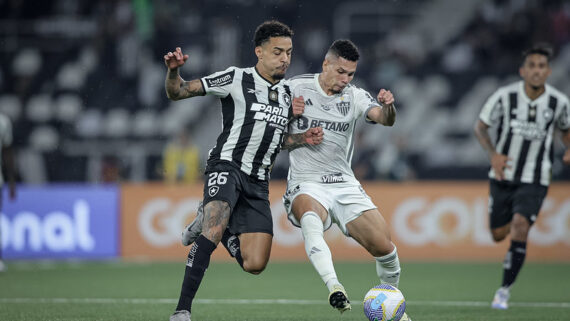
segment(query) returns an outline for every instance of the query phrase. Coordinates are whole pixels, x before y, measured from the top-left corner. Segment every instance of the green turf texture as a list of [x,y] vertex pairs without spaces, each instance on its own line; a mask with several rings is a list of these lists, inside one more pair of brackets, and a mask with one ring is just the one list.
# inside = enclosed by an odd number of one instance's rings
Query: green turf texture
[[[7,271],[0,274],[0,320],[54,320],[168,320],[176,305],[184,270],[184,263],[147,263],[91,262],[57,263],[9,262]],[[499,286],[502,272],[500,263],[424,263],[402,262],[403,272],[400,285],[408,303],[407,311],[413,321],[443,321],[544,320],[555,321],[570,320],[570,263],[551,264],[529,263],[524,266],[512,291],[511,308],[506,311],[491,310],[489,305],[495,290]],[[309,262],[288,263],[270,262],[266,270],[259,276],[250,275],[242,271],[236,263],[211,263],[197,296],[203,302],[194,304],[191,320],[245,320],[249,321],[288,320],[300,321],[333,320],[365,320],[361,301],[367,290],[378,283],[374,263],[336,263],[337,273],[353,304],[353,310],[341,315],[327,304],[328,291]],[[247,303],[215,301],[208,303],[204,299],[273,299],[306,300],[307,304]],[[526,303],[557,303],[552,307],[534,307],[522,306]],[[54,299],[70,299],[58,302]]]

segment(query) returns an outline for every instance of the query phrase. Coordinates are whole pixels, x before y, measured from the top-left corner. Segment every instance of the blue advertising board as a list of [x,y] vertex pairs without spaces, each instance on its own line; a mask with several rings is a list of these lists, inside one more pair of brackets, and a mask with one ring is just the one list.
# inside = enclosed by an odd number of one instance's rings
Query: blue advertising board
[[118,257],[119,251],[119,195],[120,189],[114,185],[91,186],[87,185],[47,185],[43,186],[18,186],[16,201],[10,201],[4,188],[3,203],[0,219],[0,232],[2,251],[3,259],[59,259],[72,258],[95,259]]

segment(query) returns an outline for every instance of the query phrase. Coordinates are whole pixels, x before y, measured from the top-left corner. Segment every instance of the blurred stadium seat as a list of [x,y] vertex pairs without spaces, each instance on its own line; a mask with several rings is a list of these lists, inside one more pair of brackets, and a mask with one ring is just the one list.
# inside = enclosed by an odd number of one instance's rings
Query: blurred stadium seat
[[[363,56],[354,83],[374,93],[381,87],[394,91],[399,112],[397,125],[389,129],[363,125],[365,150],[373,149],[370,179],[405,179],[410,176],[390,176],[403,161],[412,168],[416,179],[483,179],[488,162],[470,131],[484,101],[496,87],[517,77],[520,51],[534,42],[550,41],[556,48],[551,83],[568,94],[570,90],[570,11],[564,1],[489,1],[419,0],[387,2],[334,0],[328,2],[329,10],[323,10],[318,2],[279,1],[279,6],[259,5],[258,1],[212,0],[200,7],[189,1],[172,1],[169,6],[153,6],[152,19],[146,21],[131,1],[80,1],[49,0],[33,5],[24,1],[0,1],[0,111],[13,119],[16,145],[28,159],[43,159],[47,175],[20,175],[24,182],[58,179],[97,180],[96,174],[63,176],[57,175],[76,163],[47,162],[47,153],[28,155],[34,151],[56,151],[62,159],[73,161],[78,157],[77,166],[91,172],[101,164],[101,155],[123,151],[115,145],[135,146],[140,156],[155,163],[161,158],[161,147],[184,126],[189,129],[200,149],[203,162],[219,133],[221,113],[217,102],[208,97],[170,103],[163,94],[164,69],[162,55],[180,45],[191,58],[181,71],[186,80],[224,69],[231,65],[248,66],[255,62],[251,41],[254,29],[263,19],[276,18],[290,24],[295,31],[293,59],[288,74],[319,72],[324,51],[336,37],[350,37],[359,47]],[[157,179],[152,170],[142,171],[140,163],[135,171],[122,171],[124,180]],[[279,157],[273,178],[284,178],[288,161]],[[570,169],[555,165],[554,179],[569,179]],[[381,153],[395,153],[390,158]]]

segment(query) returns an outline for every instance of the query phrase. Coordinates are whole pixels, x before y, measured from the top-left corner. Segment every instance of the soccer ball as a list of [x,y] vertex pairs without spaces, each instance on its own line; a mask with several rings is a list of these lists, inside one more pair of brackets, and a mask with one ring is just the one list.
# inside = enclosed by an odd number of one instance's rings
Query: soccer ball
[[370,321],[399,321],[405,312],[406,305],[404,297],[400,290],[388,284],[381,284],[374,287],[367,292],[364,298],[364,313]]

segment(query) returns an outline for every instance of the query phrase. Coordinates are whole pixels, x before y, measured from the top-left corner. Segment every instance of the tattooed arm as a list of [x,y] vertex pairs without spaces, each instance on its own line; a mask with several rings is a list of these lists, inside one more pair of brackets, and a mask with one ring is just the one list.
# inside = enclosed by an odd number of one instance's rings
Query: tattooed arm
[[282,144],[282,148],[290,151],[302,146],[309,145],[317,145],[321,143],[323,139],[323,129],[320,127],[309,128],[305,133],[291,134],[287,134]]
[[178,46],[174,52],[168,52],[164,57],[165,64],[168,69],[165,82],[165,86],[167,97],[172,100],[178,100],[196,96],[200,96],[205,94],[205,92],[201,82],[199,79],[188,81],[184,81],[179,74],[179,68],[184,65],[189,55],[184,55]]

